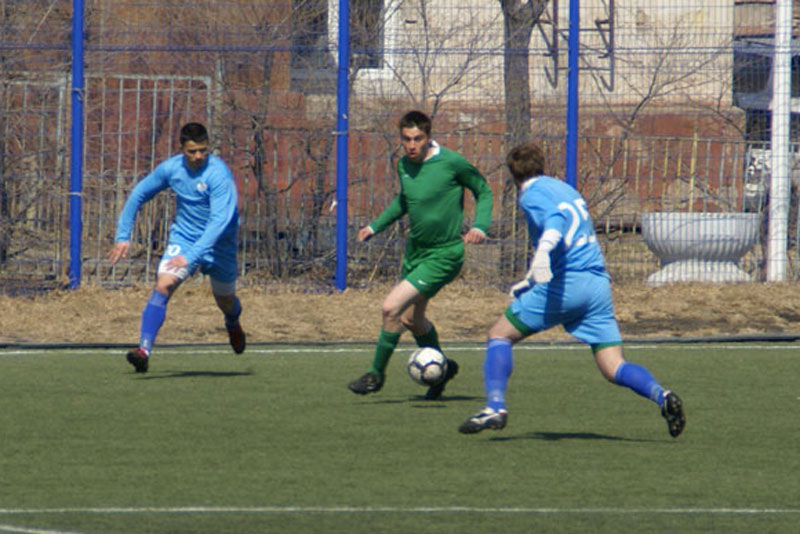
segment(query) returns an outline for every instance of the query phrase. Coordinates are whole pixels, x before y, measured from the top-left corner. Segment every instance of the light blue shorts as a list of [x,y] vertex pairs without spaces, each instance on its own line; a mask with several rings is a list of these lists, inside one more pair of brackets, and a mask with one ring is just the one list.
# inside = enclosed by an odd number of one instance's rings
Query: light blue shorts
[[226,284],[234,283],[238,276],[237,252],[235,246],[227,247],[216,246],[210,253],[203,256],[200,261],[181,269],[166,269],[165,262],[174,257],[185,253],[191,245],[171,240],[160,262],[158,272],[167,272],[177,277],[181,280],[185,280],[192,276],[199,267],[203,274],[209,275],[212,280]]
[[588,344],[621,344],[621,336],[614,311],[609,277],[605,272],[568,272],[544,284],[537,284],[512,301],[504,314],[522,334],[528,335],[543,331],[557,325],[563,325],[566,331],[578,339]]

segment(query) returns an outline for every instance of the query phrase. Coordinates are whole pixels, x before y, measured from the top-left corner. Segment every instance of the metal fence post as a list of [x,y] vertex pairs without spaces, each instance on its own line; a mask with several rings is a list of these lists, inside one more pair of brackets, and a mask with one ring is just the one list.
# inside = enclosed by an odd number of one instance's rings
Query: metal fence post
[[348,131],[349,85],[348,81],[349,77],[349,0],[339,0],[339,45],[338,62],[336,148],[337,153],[336,164],[337,179],[336,186],[337,218],[336,243],[336,288],[342,292],[347,286],[347,271],[348,193]]
[[71,168],[70,191],[70,248],[69,285],[70,289],[78,289],[81,281],[82,239],[82,201],[83,125],[84,69],[84,0],[73,0],[72,31],[72,81],[71,134]]

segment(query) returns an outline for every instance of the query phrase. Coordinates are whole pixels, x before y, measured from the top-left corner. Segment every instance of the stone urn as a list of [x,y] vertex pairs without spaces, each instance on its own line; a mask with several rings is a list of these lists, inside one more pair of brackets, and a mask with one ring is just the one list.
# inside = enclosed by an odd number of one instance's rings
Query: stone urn
[[761,217],[758,213],[735,213],[731,212],[715,213],[653,212],[644,214],[642,218],[642,234],[647,245],[660,259],[661,269],[647,277],[647,284],[655,286],[675,282],[705,282],[722,283],[751,281],[752,277],[738,267],[739,260],[751,249],[758,239]]

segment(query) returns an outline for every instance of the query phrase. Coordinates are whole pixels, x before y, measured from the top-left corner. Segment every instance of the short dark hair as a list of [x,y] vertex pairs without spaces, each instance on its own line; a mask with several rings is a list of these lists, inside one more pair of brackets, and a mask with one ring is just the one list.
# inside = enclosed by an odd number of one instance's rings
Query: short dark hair
[[209,139],[207,130],[203,124],[194,122],[184,124],[180,131],[180,143],[182,146],[188,141],[199,143],[208,142]]
[[514,147],[507,155],[506,163],[513,177],[518,181],[544,174],[544,155],[540,147],[536,144],[531,142]]
[[398,125],[400,130],[407,128],[417,127],[429,137],[431,136],[432,123],[431,119],[424,113],[420,111],[413,110],[406,113],[400,120]]

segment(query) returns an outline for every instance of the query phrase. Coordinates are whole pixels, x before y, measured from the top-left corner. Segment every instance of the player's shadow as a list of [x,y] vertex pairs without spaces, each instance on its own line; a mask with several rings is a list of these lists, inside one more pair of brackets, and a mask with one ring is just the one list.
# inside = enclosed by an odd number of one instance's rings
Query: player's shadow
[[493,441],[506,441],[524,439],[534,439],[546,441],[577,440],[599,440],[629,442],[653,442],[658,440],[646,439],[635,439],[589,432],[547,432],[537,431],[511,436],[499,436],[490,438]]
[[228,372],[220,371],[164,371],[157,374],[149,374],[140,378],[143,380],[164,379],[205,377],[212,378],[226,378],[244,376],[250,376],[254,374],[251,370],[246,371],[232,371]]
[[468,401],[472,402],[483,399],[485,397],[458,395],[448,395],[444,394],[439,398],[430,400],[426,399],[424,395],[416,395],[408,397],[408,402],[423,402],[432,404],[452,402],[461,402]]
[[457,395],[449,396],[445,394],[438,399],[431,400],[425,399],[425,395],[418,395],[410,396],[405,399],[387,399],[373,400],[369,405],[392,404],[414,404],[413,408],[418,408],[422,409],[429,408],[444,408],[448,402],[459,402],[468,401],[472,402],[483,399],[483,397],[473,396],[461,396]]
[[367,406],[371,405],[392,404],[401,404],[407,401],[400,399],[382,399],[380,400],[373,400],[368,403],[359,403]]

